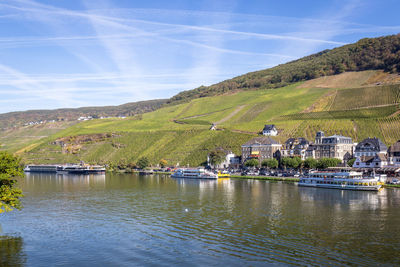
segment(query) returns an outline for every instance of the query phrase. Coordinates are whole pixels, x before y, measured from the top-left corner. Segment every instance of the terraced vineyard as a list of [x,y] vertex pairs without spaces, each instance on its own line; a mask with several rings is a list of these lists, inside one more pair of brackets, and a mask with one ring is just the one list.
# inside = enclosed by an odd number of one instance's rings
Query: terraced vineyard
[[343,110],[356,109],[368,107],[374,107],[378,106],[391,105],[400,103],[400,84],[396,84],[398,85],[382,86],[368,87],[343,90],[338,91],[335,98],[330,110]]
[[[76,162],[80,160],[95,163],[127,164],[135,161],[142,156],[147,156],[154,165],[164,158],[171,164],[196,166],[205,162],[207,153],[219,146],[240,155],[241,145],[259,133],[265,124],[275,124],[280,134],[275,138],[281,142],[291,137],[304,137],[313,141],[316,132],[322,130],[328,135],[339,134],[352,137],[356,142],[368,137],[379,136],[388,146],[400,138],[400,85],[393,85],[347,88],[308,88],[300,84],[295,84],[286,87],[272,90],[249,91],[196,99],[190,102],[172,106],[167,106],[156,111],[124,119],[111,119],[87,121],[58,132],[52,136],[19,148],[20,151],[28,151],[22,155],[27,162]],[[65,153],[61,147],[51,144],[59,137],[78,135],[90,135],[98,133],[115,133],[115,137],[105,141],[80,144],[74,153]],[[363,75],[357,74],[355,81],[362,82],[373,75],[369,73]],[[219,122],[217,131],[209,131],[211,123]],[[325,78],[324,83],[330,84],[329,78]],[[356,74],[347,74],[346,78]]]

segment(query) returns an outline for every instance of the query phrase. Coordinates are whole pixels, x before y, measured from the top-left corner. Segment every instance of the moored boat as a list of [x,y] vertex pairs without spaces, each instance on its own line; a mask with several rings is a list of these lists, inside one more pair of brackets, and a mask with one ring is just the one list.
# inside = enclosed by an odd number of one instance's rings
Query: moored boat
[[201,179],[218,179],[218,175],[211,172],[205,170],[205,169],[199,168],[201,169],[179,169],[174,172],[171,176],[173,178],[182,178]]
[[60,174],[94,174],[105,173],[106,169],[102,166],[92,165],[62,165],[64,166],[59,166],[57,169],[57,173]]
[[324,188],[344,189],[355,190],[378,191],[382,186],[384,181],[384,177],[382,176],[363,177],[363,173],[359,172],[350,171],[348,172],[311,172],[308,176],[300,178],[298,185],[301,186]]
[[218,171],[218,178],[230,178],[230,173],[227,171]]
[[24,171],[25,172],[34,172],[51,173],[56,173],[58,168],[61,166],[57,165],[48,165],[42,164],[44,165],[29,165],[25,166]]

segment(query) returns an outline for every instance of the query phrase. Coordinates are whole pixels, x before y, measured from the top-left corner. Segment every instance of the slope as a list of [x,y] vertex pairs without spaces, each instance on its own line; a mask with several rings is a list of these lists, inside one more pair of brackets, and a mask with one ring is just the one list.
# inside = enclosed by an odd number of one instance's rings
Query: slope
[[[157,164],[162,157],[172,164],[196,166],[205,162],[207,153],[220,146],[240,155],[241,144],[258,134],[266,123],[277,124],[279,134],[276,139],[282,142],[288,138],[303,136],[312,140],[316,132],[322,130],[329,134],[340,134],[351,136],[355,142],[369,136],[378,136],[388,145],[400,138],[400,132],[396,129],[400,126],[399,107],[400,84],[359,86],[365,82],[359,82],[355,88],[306,88],[302,82],[274,90],[243,91],[231,94],[194,99],[189,102],[161,108],[152,112],[134,116],[123,120],[117,119],[94,120],[76,124],[32,145],[26,147],[23,156],[26,162],[45,163],[85,161],[95,163],[125,165],[136,161],[141,156],[147,156],[152,163]],[[372,77],[376,74],[352,72],[345,75],[351,80],[359,80],[360,76]],[[215,122],[219,122],[217,131],[210,131],[209,126]],[[96,134],[109,133],[104,139],[96,140]],[[337,77],[331,76],[332,81],[325,81],[333,84]],[[314,107],[319,104],[318,112]]]

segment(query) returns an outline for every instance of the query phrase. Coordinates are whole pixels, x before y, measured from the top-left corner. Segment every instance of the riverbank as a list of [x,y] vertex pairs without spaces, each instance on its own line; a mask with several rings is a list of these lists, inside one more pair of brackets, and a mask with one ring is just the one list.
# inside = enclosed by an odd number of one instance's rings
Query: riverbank
[[262,180],[277,181],[294,182],[299,182],[299,178],[293,177],[280,177],[262,176],[247,176],[235,175],[231,175],[230,178],[241,179],[245,179]]

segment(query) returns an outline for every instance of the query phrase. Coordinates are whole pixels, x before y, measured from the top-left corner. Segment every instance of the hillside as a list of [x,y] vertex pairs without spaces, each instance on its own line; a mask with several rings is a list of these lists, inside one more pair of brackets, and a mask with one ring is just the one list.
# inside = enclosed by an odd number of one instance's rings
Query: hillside
[[359,40],[358,42],[329,50],[325,50],[315,54],[284,64],[269,69],[253,72],[230,79],[211,86],[202,86],[193,90],[184,91],[171,98],[168,103],[177,103],[197,98],[221,94],[232,91],[242,90],[278,88],[286,86],[293,83],[314,79],[320,77],[339,74],[345,72],[354,71],[377,70],[382,70],[389,73],[400,73],[400,34],[376,38],[367,38]]
[[58,121],[75,121],[80,117],[84,117],[91,116],[95,118],[104,117],[131,116],[156,110],[166,103],[166,99],[159,99],[157,100],[143,101],[123,104],[118,106],[90,107],[74,108],[70,108],[51,110],[33,110],[0,114],[0,129],[23,125],[30,122],[51,121],[53,120]]
[[[327,135],[340,134],[352,137],[356,143],[367,137],[375,136],[380,138],[389,146],[400,138],[400,86],[400,35],[371,39],[363,39],[356,43],[325,51],[269,69],[246,74],[218,84],[180,93],[167,101],[161,100],[134,103],[116,107],[96,108],[87,108],[75,110],[41,111],[27,113],[7,114],[17,121],[26,120],[26,115],[39,117],[44,111],[46,117],[62,114],[74,117],[92,115],[100,116],[131,115],[125,119],[111,118],[94,120],[69,124],[68,120],[58,121],[59,125],[52,130],[46,131],[52,125],[17,127],[9,130],[0,140],[3,149],[9,149],[21,155],[26,162],[47,163],[77,162],[81,160],[92,163],[125,165],[136,162],[139,157],[147,156],[154,165],[164,158],[171,164],[196,166],[205,162],[207,153],[216,148],[221,147],[240,155],[242,144],[259,133],[265,124],[275,124],[279,130],[278,141],[283,142],[290,137],[304,137],[312,141],[317,131],[325,131]],[[6,114],[2,121],[11,124],[13,120],[8,120]],[[212,124],[216,125],[217,131],[208,130]],[[262,90],[274,88],[277,90]]]
[[[316,131],[322,130],[329,134],[340,134],[352,137],[355,142],[367,137],[376,136],[381,138],[388,146],[400,138],[400,107],[400,84],[370,84],[371,78],[383,75],[381,71],[370,71],[366,72],[350,72],[326,78],[323,83],[330,86],[311,87],[301,82],[275,90],[244,91],[231,94],[194,99],[189,102],[161,108],[155,111],[121,120],[113,119],[94,120],[76,124],[38,142],[32,143],[20,150],[25,161],[38,163],[77,162],[81,160],[92,163],[125,165],[136,161],[141,156],[147,156],[154,165],[161,159],[165,159],[171,164],[196,166],[205,162],[207,153],[219,146],[230,150],[239,155],[241,151],[241,145],[251,138],[256,136],[266,123],[276,124],[279,131],[278,140],[282,142],[291,137],[304,137],[313,140]],[[348,83],[355,87],[344,88],[340,75],[345,76]],[[219,130],[215,131],[209,130],[211,123],[216,123]],[[312,80],[311,85],[321,84],[321,81]]]

